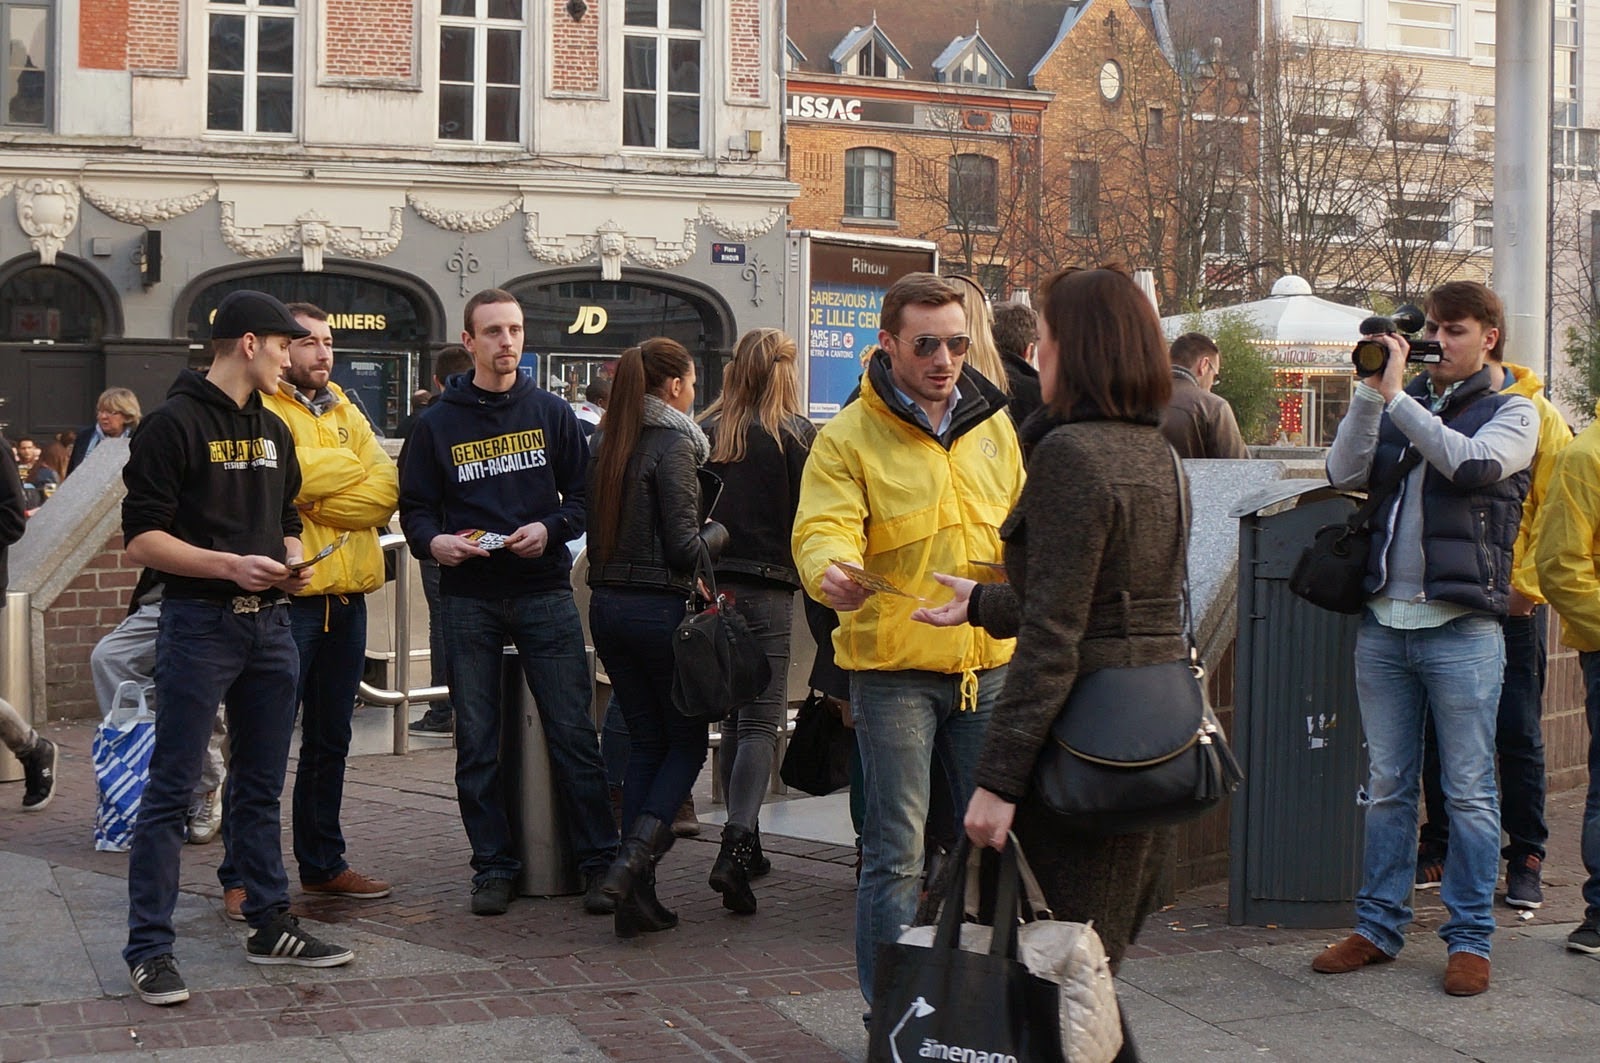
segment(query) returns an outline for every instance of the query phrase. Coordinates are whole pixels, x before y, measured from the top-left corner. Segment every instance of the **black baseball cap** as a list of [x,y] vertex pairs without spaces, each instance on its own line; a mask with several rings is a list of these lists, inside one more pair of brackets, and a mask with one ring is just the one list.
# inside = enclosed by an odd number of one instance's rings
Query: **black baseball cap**
[[226,295],[217,306],[212,323],[212,339],[237,339],[248,333],[258,335],[283,335],[293,339],[310,335],[309,330],[302,326],[280,300],[266,293],[253,290],[238,290]]

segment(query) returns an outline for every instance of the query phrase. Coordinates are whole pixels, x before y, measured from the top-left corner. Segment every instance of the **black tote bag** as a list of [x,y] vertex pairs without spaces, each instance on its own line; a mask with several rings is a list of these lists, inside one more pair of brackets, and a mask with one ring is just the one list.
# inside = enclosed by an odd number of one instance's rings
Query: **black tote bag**
[[1016,958],[1016,922],[1018,878],[1013,848],[1003,854],[995,909],[997,916],[988,953],[967,952],[958,947],[970,843],[964,837],[954,860],[956,869],[931,948],[895,942],[878,945],[867,1063],[903,1063],[924,1058],[1015,1060],[1019,1063],[1066,1063],[1061,1050],[1058,986],[1030,973]]
[[845,727],[838,713],[831,708],[822,692],[813,689],[797,713],[794,732],[789,736],[779,775],[786,785],[815,796],[826,796],[849,784],[850,752],[855,743],[854,732]]

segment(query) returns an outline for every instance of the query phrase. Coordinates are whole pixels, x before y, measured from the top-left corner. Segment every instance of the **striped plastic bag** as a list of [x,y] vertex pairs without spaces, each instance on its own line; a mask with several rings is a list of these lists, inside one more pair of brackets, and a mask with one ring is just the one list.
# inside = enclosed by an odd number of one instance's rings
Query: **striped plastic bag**
[[155,740],[154,717],[148,706],[144,686],[129,679],[118,686],[111,712],[97,730],[92,746],[92,759],[99,795],[94,832],[96,851],[128,851],[143,791],[148,778],[149,763]]

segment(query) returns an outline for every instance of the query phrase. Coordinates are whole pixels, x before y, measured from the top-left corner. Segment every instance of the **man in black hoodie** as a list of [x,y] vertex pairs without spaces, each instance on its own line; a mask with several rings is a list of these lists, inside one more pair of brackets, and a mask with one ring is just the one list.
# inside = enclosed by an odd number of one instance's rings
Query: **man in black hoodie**
[[292,435],[284,422],[264,409],[259,393],[274,393],[288,361],[289,340],[308,333],[278,300],[256,291],[236,291],[220,300],[212,322],[213,364],[205,374],[186,370],[134,436],[124,474],[123,531],[129,562],[153,568],[167,585],[157,636],[155,741],[129,857],[129,939],[123,953],[134,988],[147,1004],[178,1004],[190,995],[173,958],[173,925],[185,820],[220,701],[225,703],[232,753],[225,791],[225,840],[246,887],[247,959],[254,964],[330,967],[348,963],[354,953],[311,936],[290,913],[280,839],[280,800],[294,720],[298,662],[285,596],[306,588],[313,572],[301,564],[301,521],[293,501],[301,484]]
[[454,376],[427,415],[418,420],[401,456],[400,520],[414,556],[441,564],[440,598],[456,722],[458,800],[473,855],[472,912],[481,916],[505,913],[522,866],[514,855],[500,776],[502,647],[513,642],[541,715],[568,838],[586,879],[585,908],[593,914],[609,913],[613,905],[598,888],[618,846],[595,729],[589,711],[592,694],[580,618],[572,597],[567,542],[583,534],[588,450],[571,406],[519,372],[523,343],[523,312],[514,295],[491,288],[472,297],[466,304],[462,342],[473,358],[473,373]]

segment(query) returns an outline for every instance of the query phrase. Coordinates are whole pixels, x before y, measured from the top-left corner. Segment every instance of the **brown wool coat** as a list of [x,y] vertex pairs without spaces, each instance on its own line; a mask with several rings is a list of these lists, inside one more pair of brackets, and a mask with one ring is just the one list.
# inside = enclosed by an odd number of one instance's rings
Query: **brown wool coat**
[[1078,421],[1054,427],[1032,450],[1025,489],[1002,529],[1008,584],[985,585],[971,600],[970,620],[994,634],[1019,638],[1002,693],[994,708],[975,783],[1019,804],[1015,830],[1058,918],[1094,922],[1115,966],[1158,899],[1160,874],[1171,834],[1167,831],[1091,839],[1063,835],[1030,789],[1029,776],[1077,676],[1102,668],[1135,666],[1185,658],[1182,601],[1185,547],[1180,544],[1181,511],[1172,453],[1157,426],[1115,421]]

